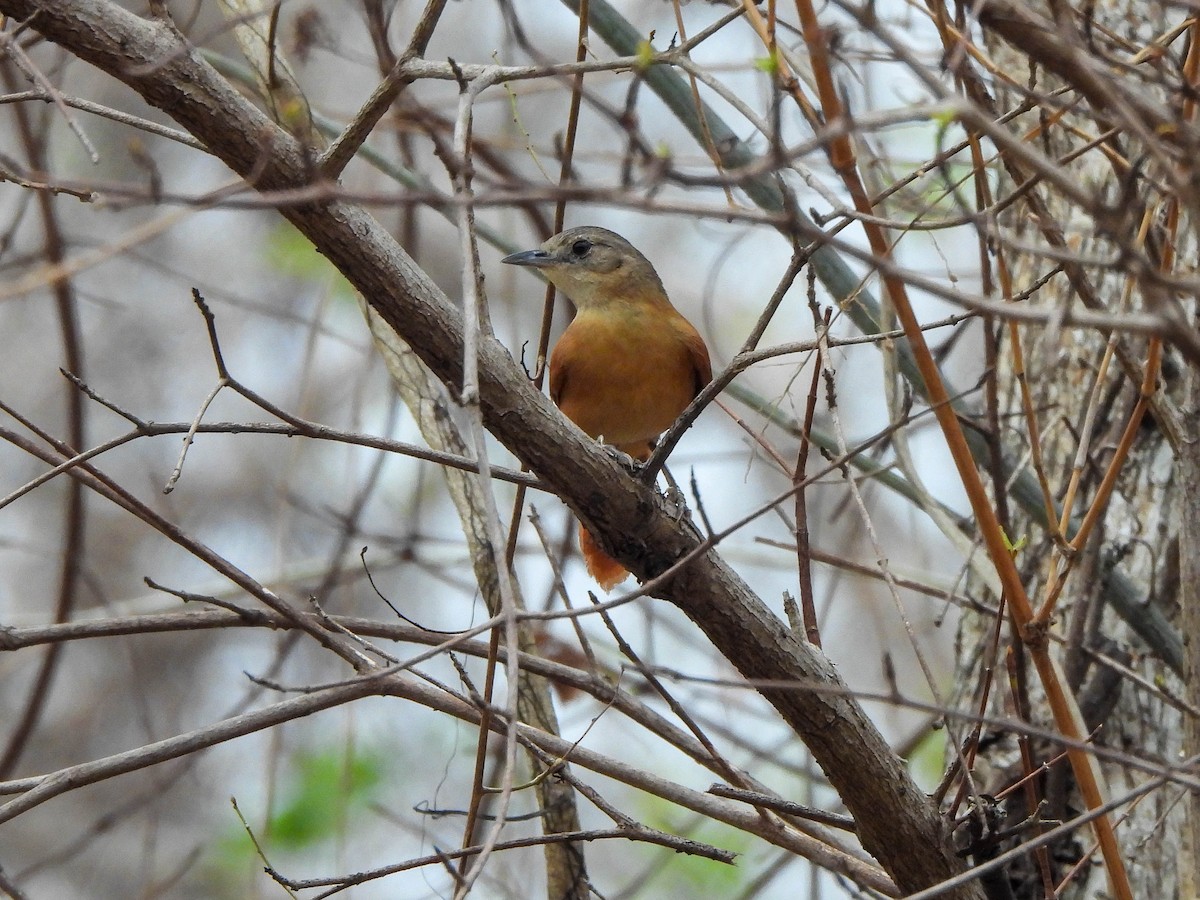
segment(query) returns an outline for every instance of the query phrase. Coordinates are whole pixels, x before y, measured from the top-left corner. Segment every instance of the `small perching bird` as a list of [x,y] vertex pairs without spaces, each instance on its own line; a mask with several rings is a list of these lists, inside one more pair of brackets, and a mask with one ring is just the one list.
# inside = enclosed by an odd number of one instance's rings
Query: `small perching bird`
[[[552,350],[549,373],[550,396],[566,416],[591,437],[604,441],[640,461],[649,458],[656,438],[672,424],[713,376],[706,344],[691,323],[673,307],[652,264],[624,238],[608,229],[586,226],[567,230],[550,238],[540,248],[510,255],[502,262],[538,268],[574,305],[578,313]],[[605,554],[581,525],[579,542],[589,572],[607,592],[629,574],[624,567]]]

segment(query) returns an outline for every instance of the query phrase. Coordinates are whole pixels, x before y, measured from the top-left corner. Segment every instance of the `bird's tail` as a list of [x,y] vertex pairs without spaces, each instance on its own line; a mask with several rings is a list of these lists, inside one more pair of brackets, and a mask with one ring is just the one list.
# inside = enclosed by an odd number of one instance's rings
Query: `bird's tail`
[[627,577],[629,573],[621,564],[606,554],[595,541],[591,534],[581,525],[579,529],[579,539],[580,547],[588,572],[605,591],[609,591]]

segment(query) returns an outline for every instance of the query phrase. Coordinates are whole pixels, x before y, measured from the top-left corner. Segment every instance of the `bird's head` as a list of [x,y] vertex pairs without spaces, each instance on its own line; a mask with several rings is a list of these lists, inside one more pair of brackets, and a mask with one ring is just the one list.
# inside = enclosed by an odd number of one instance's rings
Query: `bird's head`
[[539,248],[510,255],[502,259],[503,263],[537,268],[580,309],[625,300],[666,300],[660,279],[649,261],[625,239],[614,232],[595,226],[585,226],[567,230],[550,238]]

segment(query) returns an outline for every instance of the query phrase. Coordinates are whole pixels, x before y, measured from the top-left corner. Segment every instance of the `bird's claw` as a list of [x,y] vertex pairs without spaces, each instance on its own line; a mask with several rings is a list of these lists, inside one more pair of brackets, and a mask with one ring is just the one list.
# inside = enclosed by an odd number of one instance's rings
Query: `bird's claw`
[[627,453],[610,444],[604,443],[602,435],[598,440],[603,451],[623,467],[635,474],[640,470],[643,465],[641,461],[637,460]]
[[677,522],[681,521],[688,512],[685,495],[677,486],[671,485],[662,494],[667,513]]

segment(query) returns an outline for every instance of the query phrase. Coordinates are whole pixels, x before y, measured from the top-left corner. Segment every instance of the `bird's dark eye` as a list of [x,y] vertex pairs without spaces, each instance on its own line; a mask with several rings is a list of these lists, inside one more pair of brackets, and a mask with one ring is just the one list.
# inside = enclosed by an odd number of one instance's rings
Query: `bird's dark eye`
[[592,248],[592,243],[586,239],[579,239],[572,244],[571,251],[573,256],[581,259],[586,257]]

